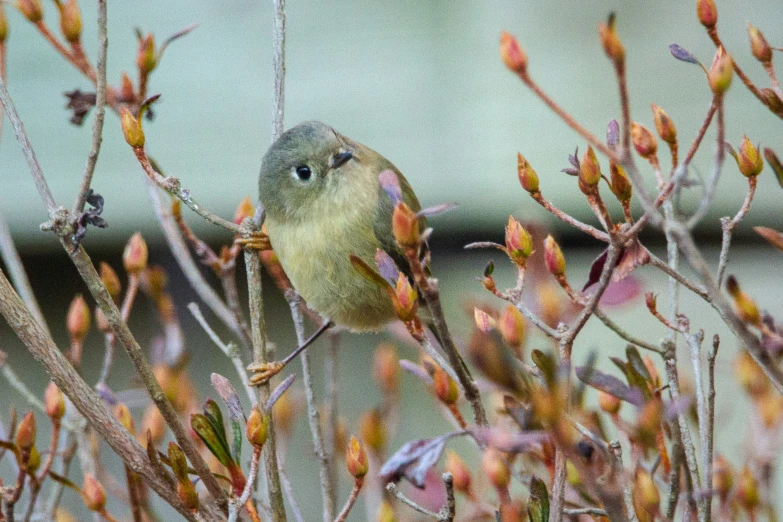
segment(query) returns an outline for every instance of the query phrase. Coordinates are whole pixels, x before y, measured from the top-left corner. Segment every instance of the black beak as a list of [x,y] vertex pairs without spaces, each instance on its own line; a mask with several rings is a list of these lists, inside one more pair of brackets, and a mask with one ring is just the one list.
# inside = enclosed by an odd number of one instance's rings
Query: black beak
[[353,155],[353,151],[347,151],[336,154],[333,158],[330,167],[332,169],[336,169],[343,165],[351,159],[352,159]]

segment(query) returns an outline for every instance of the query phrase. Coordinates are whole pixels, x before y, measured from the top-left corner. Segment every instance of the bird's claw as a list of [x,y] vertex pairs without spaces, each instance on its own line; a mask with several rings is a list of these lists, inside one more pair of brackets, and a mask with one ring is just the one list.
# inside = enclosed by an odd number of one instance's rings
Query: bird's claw
[[268,383],[270,379],[279,373],[285,367],[285,363],[278,361],[272,361],[274,362],[262,363],[252,363],[247,366],[247,370],[252,374],[249,378],[249,383],[253,386],[260,386]]
[[235,244],[244,248],[261,251],[271,249],[271,245],[268,236],[263,232],[259,231],[252,232],[248,237],[239,237],[234,240]]

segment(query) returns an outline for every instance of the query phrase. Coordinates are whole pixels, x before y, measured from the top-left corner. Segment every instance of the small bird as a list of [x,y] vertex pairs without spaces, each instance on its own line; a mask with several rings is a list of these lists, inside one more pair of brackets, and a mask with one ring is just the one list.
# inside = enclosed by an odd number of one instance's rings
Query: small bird
[[[311,308],[338,325],[353,331],[377,331],[396,317],[390,297],[380,288],[366,279],[353,268],[349,256],[354,255],[374,267],[377,249],[385,250],[403,271],[407,266],[391,230],[394,203],[379,182],[379,174],[389,169],[397,175],[403,202],[416,213],[422,208],[408,182],[394,165],[377,152],[344,136],[326,124],[316,121],[308,121],[289,129],[275,141],[263,158],[259,184],[259,198],[265,212],[268,236],[282,266],[295,288]],[[426,220],[422,216],[419,229],[424,230]]]

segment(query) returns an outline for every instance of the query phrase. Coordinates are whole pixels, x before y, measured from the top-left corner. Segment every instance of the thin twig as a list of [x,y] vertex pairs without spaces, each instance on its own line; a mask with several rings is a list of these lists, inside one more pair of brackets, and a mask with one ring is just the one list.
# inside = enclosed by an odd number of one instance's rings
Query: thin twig
[[715,196],[717,186],[722,170],[723,163],[725,158],[725,111],[722,95],[715,98],[714,102],[717,106],[717,149],[716,149],[712,175],[706,187],[704,196],[701,201],[699,206],[694,214],[688,219],[688,227],[692,229],[704,218],[710,207]]
[[11,387],[17,391],[27,402],[41,412],[45,414],[45,407],[42,401],[28,387],[19,377],[7,361],[7,353],[0,351],[0,372]]
[[250,500],[250,496],[253,490],[255,482],[257,478],[259,465],[261,454],[261,448],[254,448],[248,477],[243,491],[240,497],[229,502],[229,511],[228,522],[236,522],[242,509]]
[[[329,468],[329,458],[325,447],[324,438],[319,418],[318,403],[315,394],[309,353],[306,349],[300,354],[307,403],[308,421],[316,456],[319,462],[319,476],[323,506],[323,516],[324,522],[331,522],[335,517],[334,486]],[[297,293],[289,291],[286,295],[294,325],[298,343],[300,347],[307,339],[305,331],[304,318],[301,305],[301,299]]]
[[334,522],[345,522],[351,510],[357,499],[362,487],[364,482],[363,478],[358,478],[354,480],[354,485],[345,505],[334,520]]
[[[650,265],[659,269],[678,283],[684,286],[703,299],[708,299],[709,295],[705,289],[694,283],[683,276],[672,267],[650,252]],[[676,242],[674,244],[676,248]]]
[[326,428],[324,436],[325,449],[329,465],[329,471],[333,485],[332,492],[334,496],[333,501],[336,506],[339,482],[337,472],[336,453],[336,442],[339,436],[338,392],[339,372],[339,361],[341,334],[333,331],[329,336],[329,350],[325,362],[326,406]]
[[607,243],[610,239],[608,234],[592,226],[582,222],[574,218],[553,205],[550,201],[544,198],[540,191],[536,191],[530,194],[533,199],[549,212],[562,221],[599,240]]
[[412,500],[408,498],[401,492],[397,488],[396,484],[390,481],[386,486],[386,490],[403,503],[420,513],[436,520],[441,520],[438,514],[427,509],[421,506]]
[[107,0],[98,0],[98,15],[97,19],[98,25],[98,32],[99,52],[97,62],[95,118],[93,127],[92,142],[80,188],[72,212],[72,218],[76,220],[83,210],[97,162],[101,146],[105,114],[107,83],[106,77],[108,40],[107,31]]
[[617,334],[621,338],[630,343],[647,350],[662,354],[663,350],[659,347],[636,337],[621,327],[603,311],[601,307],[596,307],[593,314],[602,321],[606,326]]
[[619,441],[615,440],[610,442],[609,446],[613,457],[613,466],[615,475],[620,476],[620,483],[622,488],[626,511],[626,517],[629,522],[638,522],[634,506],[631,486],[626,478],[622,458],[622,451]]
[[272,138],[273,142],[283,133],[284,125],[285,85],[285,48],[286,26],[285,0],[274,0],[275,13],[274,20],[273,44],[274,48],[273,62],[274,74],[274,120]]
[[719,287],[722,285],[728,261],[729,250],[734,229],[744,217],[750,209],[757,186],[757,176],[752,176],[748,178],[748,190],[742,206],[734,217],[730,219],[727,217],[721,218],[722,234],[722,238],[721,249],[719,257],[719,262],[716,280]]
[[300,509],[295,499],[293,487],[283,463],[281,460],[279,470],[280,479],[286,499],[291,509],[293,517],[296,522],[304,522],[304,520]]
[[[261,263],[257,251],[250,249],[246,249],[244,255],[246,265],[249,294],[249,310],[251,321],[251,336],[253,347],[254,363],[263,364],[268,362],[266,330],[263,305]],[[286,514],[278,468],[274,423],[270,417],[269,423],[268,438],[265,445],[264,456],[264,464],[270,505],[274,522],[286,522]],[[258,388],[258,404],[265,404],[269,397],[270,391],[269,384],[267,383]],[[248,238],[252,235],[255,225],[249,217],[243,222],[244,236]]]
[[564,509],[564,515],[569,516],[590,515],[602,517],[607,517],[607,513],[605,510],[598,508],[579,508],[575,509]]

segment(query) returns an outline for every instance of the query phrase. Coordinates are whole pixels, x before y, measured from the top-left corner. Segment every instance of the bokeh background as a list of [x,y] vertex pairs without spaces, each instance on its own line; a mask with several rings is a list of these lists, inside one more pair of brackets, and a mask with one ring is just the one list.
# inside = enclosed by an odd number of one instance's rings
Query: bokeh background
[[[478,296],[491,302],[475,279],[489,258],[497,260],[501,281],[511,282],[513,269],[492,253],[464,253],[461,246],[473,239],[500,239],[508,214],[554,232],[564,245],[573,281],[583,281],[599,247],[556,222],[525,195],[515,178],[516,152],[521,150],[540,174],[543,193],[563,209],[589,221],[588,210],[573,178],[559,172],[581,140],[539,102],[503,66],[496,51],[499,31],[515,32],[529,55],[531,73],[544,88],[596,134],[603,135],[608,120],[619,116],[615,79],[598,43],[596,27],[612,9],[618,12],[618,31],[626,44],[633,119],[651,127],[650,101],[662,106],[675,121],[684,148],[699,127],[711,97],[700,68],[671,59],[667,45],[677,42],[708,64],[715,50],[696,19],[692,2],[600,1],[587,2],[437,1],[364,2],[357,0],[329,0],[316,2],[288,1],[286,125],[317,118],[386,155],[404,172],[425,205],[456,201],[459,209],[432,220],[435,271],[441,279],[448,311],[460,336],[470,334],[463,304]],[[145,126],[148,148],[167,173],[179,177],[202,205],[228,217],[245,195],[255,195],[260,158],[269,144],[272,125],[272,2],[179,0],[109,3],[109,82],[116,85],[123,71],[135,72],[135,26],[154,33],[159,41],[189,25],[199,24],[193,33],[171,45],[151,81],[150,92],[163,94],[154,121]],[[71,206],[89,148],[91,117],[82,128],[69,124],[63,92],[90,86],[11,8],[7,83],[58,202]],[[121,248],[134,231],[141,230],[150,246],[151,261],[167,267],[192,356],[191,372],[203,396],[209,395],[209,373],[231,374],[230,365],[205,338],[184,308],[195,297],[176,268],[155,222],[141,170],[123,140],[116,116],[108,114],[94,188],[106,198],[107,230],[91,230],[84,244],[95,260],[106,260],[119,269]],[[63,315],[72,295],[86,290],[53,237],[38,230],[46,216],[11,130],[6,128],[0,148],[0,210],[8,221],[59,345],[67,346]],[[751,233],[750,225],[781,226],[780,186],[764,171],[752,211],[739,229],[729,268],[762,306],[775,310],[780,257]],[[710,310],[686,293],[682,300],[694,326],[725,338],[719,359],[718,448],[736,462],[742,461],[746,407],[730,373],[737,346]],[[783,10],[777,0],[719,3],[721,35],[730,51],[754,80],[766,86],[766,75],[749,53],[745,23],[754,22],[774,44],[782,44]],[[358,414],[380,402],[371,377],[372,348],[386,336],[343,335],[340,405],[354,431]],[[744,134],[765,145],[781,147],[781,121],[768,112],[737,82],[727,96],[727,139],[736,146]],[[409,439],[442,433],[447,424],[433,414],[434,406],[419,382],[403,377],[403,424],[389,445],[393,450]],[[306,519],[315,519],[318,508],[316,465],[303,418],[297,427],[288,464]],[[737,212],[745,193],[745,180],[728,161],[714,207],[698,233],[709,259],[716,260],[720,217]],[[0,326],[0,349],[9,353],[9,362],[34,390],[44,390],[45,376],[3,322]],[[639,296],[616,309],[617,319],[650,341],[666,334],[648,315]],[[292,330],[282,298],[268,289],[269,334],[284,354],[294,344]],[[601,355],[621,352],[625,344],[591,321],[574,352],[578,362],[597,349]],[[158,333],[154,315],[142,298],[130,323],[146,344]],[[222,231],[187,213],[186,220],[202,238],[216,246],[231,241]],[[85,50],[96,57],[94,4],[82,1]],[[93,333],[85,358],[85,375],[96,377],[102,355],[102,339]],[[695,178],[709,171],[715,137],[712,129],[693,165]],[[25,401],[0,380],[0,418],[6,419],[11,403],[24,412]],[[136,385],[126,360],[121,356],[110,385],[119,391]],[[649,268],[635,274],[643,291],[663,291],[666,280]],[[681,202],[686,211],[701,197],[698,185]],[[399,342],[401,356],[416,359],[415,351]],[[47,17],[56,29],[56,11],[47,3]],[[316,368],[322,368],[323,346],[315,349]],[[647,244],[659,252],[659,238],[650,234]]]

